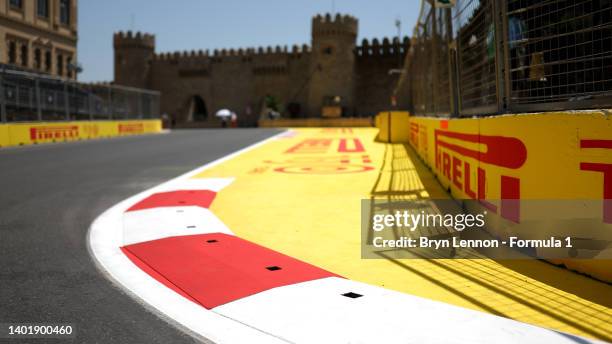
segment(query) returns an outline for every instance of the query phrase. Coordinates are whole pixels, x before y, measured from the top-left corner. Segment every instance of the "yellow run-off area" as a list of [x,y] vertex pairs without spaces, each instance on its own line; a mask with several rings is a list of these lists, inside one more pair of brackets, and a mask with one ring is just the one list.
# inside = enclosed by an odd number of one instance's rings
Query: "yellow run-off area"
[[[495,261],[487,259],[454,260],[446,259],[361,259],[360,201],[374,196],[392,199],[443,199],[449,197],[436,179],[407,145],[374,142],[379,130],[372,128],[312,128],[293,130],[267,143],[198,174],[195,178],[236,177],[235,181],[218,195],[211,209],[239,236],[326,269],[348,278],[427,298],[482,311],[561,331],[612,341],[612,286],[545,262],[536,260]],[[379,317],[385,314],[363,315]]]

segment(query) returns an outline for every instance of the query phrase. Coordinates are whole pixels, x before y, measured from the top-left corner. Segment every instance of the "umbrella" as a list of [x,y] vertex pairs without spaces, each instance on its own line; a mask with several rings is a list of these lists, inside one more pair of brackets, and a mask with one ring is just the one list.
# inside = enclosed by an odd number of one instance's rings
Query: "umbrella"
[[227,117],[231,117],[232,113],[230,110],[226,109],[222,109],[218,111],[217,111],[215,115],[216,117],[220,117],[222,118]]

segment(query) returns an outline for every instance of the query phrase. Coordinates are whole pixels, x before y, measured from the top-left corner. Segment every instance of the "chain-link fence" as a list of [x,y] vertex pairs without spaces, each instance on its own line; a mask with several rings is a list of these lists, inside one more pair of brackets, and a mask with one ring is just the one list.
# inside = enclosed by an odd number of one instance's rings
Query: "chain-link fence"
[[2,122],[41,121],[75,120],[159,118],[159,92],[107,84],[86,84],[48,76],[9,69],[4,66],[0,66],[0,113]]
[[420,16],[414,31],[413,44],[406,59],[404,84],[398,97],[407,97],[410,108],[415,114],[441,116],[458,116],[487,115],[496,113],[598,108],[612,106],[612,0],[457,0],[451,8],[435,8],[433,0],[423,0]]

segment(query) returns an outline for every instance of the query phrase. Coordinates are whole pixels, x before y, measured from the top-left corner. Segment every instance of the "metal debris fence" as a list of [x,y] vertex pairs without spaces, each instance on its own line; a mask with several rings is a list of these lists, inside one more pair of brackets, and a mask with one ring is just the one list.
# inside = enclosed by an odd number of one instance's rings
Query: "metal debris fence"
[[89,84],[6,68],[6,66],[0,66],[0,114],[1,122],[84,120],[136,119],[159,118],[160,92],[147,90],[108,84]]
[[407,106],[415,114],[433,116],[464,116],[487,115],[511,112],[525,112],[612,107],[612,0],[457,0],[452,8],[436,8],[431,0],[423,0],[418,22],[414,30],[413,43],[406,59],[405,76],[397,91],[399,96],[408,98]]

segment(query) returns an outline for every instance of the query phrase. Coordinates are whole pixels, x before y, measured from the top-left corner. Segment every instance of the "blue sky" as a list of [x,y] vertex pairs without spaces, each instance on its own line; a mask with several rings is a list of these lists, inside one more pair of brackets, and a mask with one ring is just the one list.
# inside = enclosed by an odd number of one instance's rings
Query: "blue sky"
[[132,29],[156,34],[156,52],[184,50],[235,48],[274,45],[310,44],[310,19],[315,14],[329,12],[335,7],[336,12],[356,16],[359,20],[359,40],[395,36],[397,31],[394,22],[399,17],[402,22],[402,35],[411,35],[420,7],[420,0],[233,0],[179,0],[172,1],[150,0],[80,0],[79,5],[79,29],[78,58],[84,70],[79,76],[80,81],[110,81],[113,77],[112,33],[117,31]]

